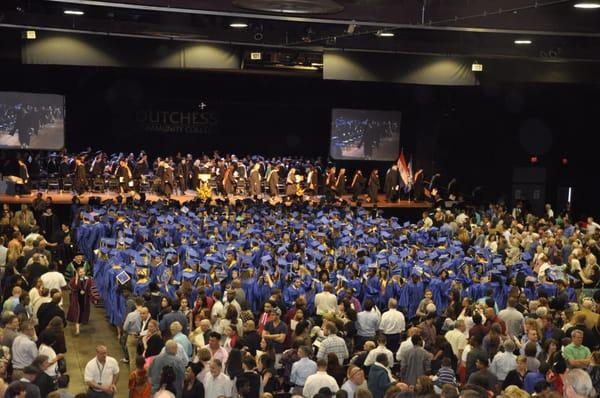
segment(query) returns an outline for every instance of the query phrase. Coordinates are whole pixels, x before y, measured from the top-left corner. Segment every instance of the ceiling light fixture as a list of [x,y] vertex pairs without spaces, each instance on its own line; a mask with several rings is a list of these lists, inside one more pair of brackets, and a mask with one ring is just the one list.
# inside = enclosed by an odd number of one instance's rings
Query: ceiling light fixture
[[514,40],[514,44],[519,45],[527,45],[532,44],[532,42],[531,40],[523,39],[517,39],[519,40]]
[[375,34],[379,37],[394,37],[395,35],[394,33],[389,31],[380,30]]
[[34,30],[26,30],[25,33],[24,37],[29,40],[33,40],[37,38],[36,31]]
[[596,9],[600,8],[600,2],[579,2],[575,4],[574,5],[575,8],[586,9]]
[[234,22],[236,23],[231,23],[229,26],[232,28],[243,29],[248,27],[248,24],[240,22]]
[[69,15],[75,15],[79,16],[84,15],[84,12],[79,10],[66,10],[65,9],[64,14]]

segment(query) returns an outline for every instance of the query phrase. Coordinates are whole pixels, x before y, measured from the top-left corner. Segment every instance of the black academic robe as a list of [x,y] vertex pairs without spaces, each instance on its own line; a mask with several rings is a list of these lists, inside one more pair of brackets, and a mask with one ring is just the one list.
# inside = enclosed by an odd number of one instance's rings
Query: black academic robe
[[397,188],[395,187],[399,186],[400,176],[399,171],[391,168],[387,171],[384,186],[384,191],[386,195],[386,200],[390,201],[394,199],[398,192]]
[[79,195],[85,192],[87,188],[87,175],[85,165],[82,163],[76,166],[74,178],[73,183],[73,188]]
[[276,196],[279,194],[278,190],[279,178],[278,169],[274,169],[270,171],[270,172],[267,179],[267,183],[268,183],[271,196]]
[[338,196],[343,196],[346,192],[346,176],[344,175],[340,175],[342,176],[338,176],[338,177],[335,184],[335,190]]
[[260,171],[257,169],[251,171],[249,177],[249,182],[250,196],[257,196],[261,194],[261,184]]
[[174,171],[170,166],[162,168],[160,185],[160,189],[162,193],[168,197],[173,193],[174,179]]
[[123,166],[119,166],[117,169],[116,174],[121,192],[126,192],[130,190],[129,184],[132,178],[132,175],[130,171],[127,166],[121,167]]
[[361,195],[364,189],[365,179],[362,174],[355,174],[351,186],[351,190],[353,195],[353,199],[357,199],[359,195]]
[[318,174],[316,170],[314,171],[309,172],[307,179],[307,185],[309,193],[317,195],[318,191]]
[[380,187],[380,182],[378,177],[375,177],[371,176],[368,183],[368,193],[372,203],[376,203],[378,199],[378,194]]
[[187,190],[187,165],[185,164],[179,163],[177,166],[175,174],[176,174],[177,182],[181,191],[184,192]]

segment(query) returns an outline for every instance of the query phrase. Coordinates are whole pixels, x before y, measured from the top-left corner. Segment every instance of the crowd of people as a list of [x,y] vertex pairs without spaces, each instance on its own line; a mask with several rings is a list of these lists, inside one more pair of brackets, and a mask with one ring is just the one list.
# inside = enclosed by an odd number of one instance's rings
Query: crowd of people
[[[576,223],[568,213],[555,214],[548,205],[545,214],[536,216],[519,207],[508,209],[500,203],[484,208],[431,209],[416,224],[383,217],[377,210],[296,203],[274,205],[249,199],[214,205],[197,200],[181,205],[170,202],[108,202],[98,206],[74,206],[70,222],[44,219],[52,205],[40,198],[30,211],[26,205],[14,213],[5,205],[0,226],[7,249],[2,287],[4,298],[2,322],[5,372],[6,396],[38,396],[29,391],[64,387],[64,321],[72,323],[76,333],[85,334],[91,306],[101,299],[122,349],[121,365],[101,344],[85,369],[86,397],[124,397],[116,388],[120,368],[128,367],[130,397],[269,398],[273,397],[340,398],[461,397],[597,397],[600,390],[600,308],[598,252],[599,225],[591,218]],[[62,309],[60,289],[69,289],[67,314]]]
[[[351,193],[353,201],[379,202],[379,192],[385,193],[387,201],[395,201],[407,193],[397,165],[391,165],[384,176],[380,176],[377,167],[367,173],[356,169],[352,175],[346,175],[346,168],[337,168],[321,158],[311,159],[300,157],[277,157],[247,156],[239,158],[231,153],[221,157],[216,151],[212,156],[204,155],[195,159],[191,154],[155,158],[152,162],[143,150],[138,154],[108,154],[102,151],[93,152],[91,148],[78,154],[50,153],[45,156],[39,153],[34,156],[21,156],[15,173],[24,183],[24,190],[28,191],[31,187],[48,189],[52,179],[57,183],[52,187],[64,191],[68,187],[78,194],[103,191],[113,189],[123,194],[154,192],[169,198],[172,194],[192,194],[208,187],[212,195],[264,198],[324,196],[331,203]],[[409,187],[413,190],[412,199],[423,199],[423,174],[418,171]],[[435,187],[428,186],[429,192]]]

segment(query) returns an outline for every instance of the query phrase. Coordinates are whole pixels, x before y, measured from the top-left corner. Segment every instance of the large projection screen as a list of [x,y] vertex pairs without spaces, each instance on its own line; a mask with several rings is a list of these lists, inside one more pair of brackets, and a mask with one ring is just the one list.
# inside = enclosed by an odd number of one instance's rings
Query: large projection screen
[[330,155],[333,159],[342,160],[396,161],[399,153],[401,113],[397,111],[387,111],[344,109],[337,108],[332,110],[332,121],[330,147]]
[[57,150],[64,147],[64,118],[65,114],[64,95],[11,92],[0,92],[0,149],[28,149]]

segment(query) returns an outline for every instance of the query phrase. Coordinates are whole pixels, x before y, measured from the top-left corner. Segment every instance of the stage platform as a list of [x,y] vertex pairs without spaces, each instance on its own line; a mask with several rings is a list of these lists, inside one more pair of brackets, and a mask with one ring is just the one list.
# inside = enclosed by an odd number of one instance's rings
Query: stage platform
[[[419,202],[404,200],[393,202],[385,202],[385,195],[379,195],[379,200],[376,204],[378,208],[413,209],[427,209],[431,207],[431,203],[427,202]],[[75,194],[71,192],[47,191],[39,191],[43,194],[43,198],[52,197],[52,202],[56,205],[70,205]],[[28,195],[8,195],[4,194],[0,195],[0,202],[12,204],[30,204],[39,192],[34,190]],[[96,197],[103,201],[109,199],[115,199],[120,195],[114,192],[96,193],[91,192],[78,195],[82,204],[87,204],[91,197]],[[198,197],[194,191],[188,191],[183,195],[172,195],[170,199],[179,201],[181,203],[194,200]],[[146,200],[153,202],[158,200],[165,199],[165,197],[151,193],[146,194]],[[356,202],[352,201],[351,195],[346,195],[342,198],[352,206],[357,206]],[[237,200],[242,200],[246,198],[245,196],[232,196],[228,198],[232,204]],[[360,205],[366,208],[372,208],[375,204],[364,201],[360,201]],[[312,202],[317,203],[321,200],[322,196],[315,196],[308,199]],[[213,196],[213,201],[220,199],[225,199],[221,196]],[[135,194],[134,198],[139,200],[139,195]],[[282,197],[275,200],[281,202]],[[123,195],[127,197],[132,195]]]

